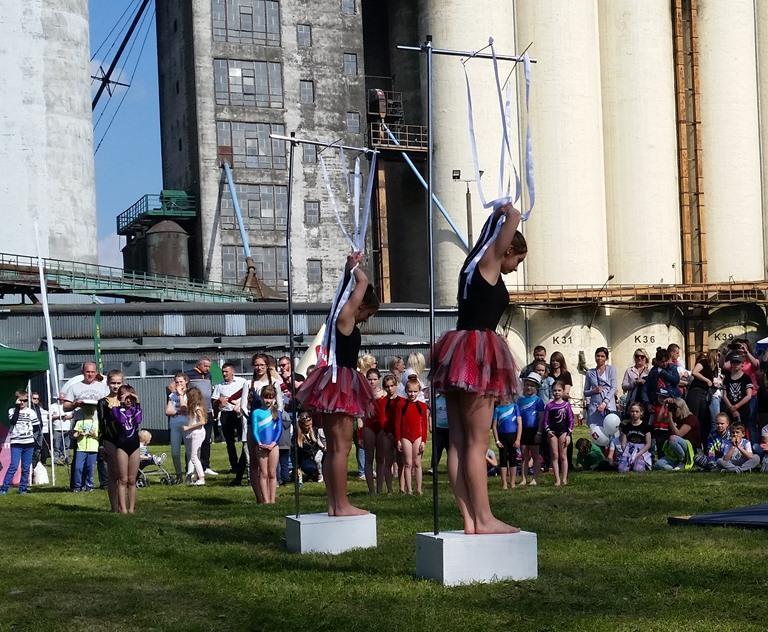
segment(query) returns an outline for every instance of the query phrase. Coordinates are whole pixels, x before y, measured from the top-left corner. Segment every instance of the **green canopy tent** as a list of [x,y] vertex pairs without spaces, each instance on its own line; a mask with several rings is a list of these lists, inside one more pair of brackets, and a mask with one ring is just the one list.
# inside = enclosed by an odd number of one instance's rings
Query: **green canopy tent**
[[48,352],[37,352],[18,350],[0,345],[0,422],[7,426],[8,420],[5,411],[14,406],[14,391],[25,389],[30,378],[40,373],[47,371],[49,367]]

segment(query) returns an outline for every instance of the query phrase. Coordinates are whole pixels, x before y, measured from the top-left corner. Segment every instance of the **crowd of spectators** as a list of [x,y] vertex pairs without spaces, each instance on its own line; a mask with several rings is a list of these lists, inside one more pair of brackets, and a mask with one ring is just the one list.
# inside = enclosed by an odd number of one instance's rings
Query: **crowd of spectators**
[[[600,346],[594,352],[595,366],[584,370],[584,388],[580,399],[563,355],[537,345],[531,362],[520,373],[522,392],[514,402],[498,402],[489,434],[488,473],[500,478],[502,489],[538,484],[540,472],[552,470],[555,486],[567,485],[570,470],[640,472],[652,469],[718,471],[739,473],[768,468],[768,425],[759,421],[768,408],[768,352],[758,360],[746,339],[735,339],[724,349],[699,353],[692,368],[685,367],[676,343],[651,353],[638,347],[620,382],[608,349]],[[211,444],[217,437],[225,443],[232,487],[249,481],[258,502],[274,503],[277,486],[294,482],[322,482],[325,438],[309,412],[300,410],[294,397],[305,378],[294,371],[290,359],[257,352],[251,359],[253,373],[248,379],[235,375],[235,367],[226,362],[221,368],[223,381],[213,384],[210,358],[200,358],[192,370],[176,372],[168,386],[166,406],[172,467],[167,483],[204,486],[207,478],[219,476],[210,463]],[[106,488],[113,512],[134,512],[140,466],[159,462],[148,448],[152,433],[140,429],[142,415],[140,399],[118,370],[100,376],[93,362],[84,363],[81,376],[68,382],[48,410],[41,406],[38,393],[17,392],[15,408],[9,409],[11,464],[3,474],[0,495],[5,493],[21,468],[20,493],[27,493],[30,470],[50,458],[70,468],[70,488],[74,493]],[[357,369],[365,374],[376,398],[375,416],[359,420],[355,435],[358,477],[365,480],[370,493],[423,493],[422,459],[430,436],[437,442],[431,468],[438,466],[448,443],[448,424],[444,398],[437,396],[435,414],[431,414],[425,357],[415,352],[407,358],[389,357],[386,371],[380,370],[375,356],[361,355]],[[622,421],[603,446],[585,437],[572,442],[574,424],[600,424],[614,414]],[[50,418],[53,436],[48,436]]]

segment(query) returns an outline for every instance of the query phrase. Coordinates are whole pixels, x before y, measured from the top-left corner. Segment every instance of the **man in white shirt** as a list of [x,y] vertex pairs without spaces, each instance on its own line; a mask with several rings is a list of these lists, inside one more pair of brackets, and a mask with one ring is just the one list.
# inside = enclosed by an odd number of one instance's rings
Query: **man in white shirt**
[[240,471],[237,452],[237,442],[241,440],[241,425],[239,405],[231,402],[230,397],[241,392],[245,385],[245,380],[236,376],[234,366],[230,363],[225,363],[222,367],[224,382],[215,386],[212,395],[213,406],[218,408],[220,415],[220,426],[225,439],[231,472],[237,476]]

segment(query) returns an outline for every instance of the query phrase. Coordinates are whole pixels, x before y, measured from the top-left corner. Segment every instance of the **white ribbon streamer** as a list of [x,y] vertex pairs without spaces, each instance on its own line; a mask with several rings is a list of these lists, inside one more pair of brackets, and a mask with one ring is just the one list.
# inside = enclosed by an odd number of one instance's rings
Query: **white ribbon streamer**
[[[476,177],[479,198],[483,208],[492,208],[494,213],[502,206],[519,201],[522,193],[522,183],[514,162],[509,139],[511,124],[511,85],[508,84],[505,100],[499,76],[498,63],[494,47],[494,41],[492,36],[489,41],[502,125],[497,198],[487,201],[482,187],[476,137],[471,86],[465,62],[464,68],[467,96],[468,126],[470,150]],[[472,282],[477,266],[491,243],[495,241],[505,221],[504,215],[494,224],[492,215],[486,222],[476,243],[465,262],[463,283],[459,293],[466,299],[468,295],[468,287]],[[529,192],[529,206],[521,216],[522,220],[528,220],[535,201],[535,186],[531,124],[527,121],[525,157],[526,184]],[[531,69],[530,59],[526,52],[522,57],[526,87],[525,106],[528,121]],[[508,156],[515,181],[515,194],[511,196],[511,177],[505,178],[505,163]]]
[[[322,154],[318,155],[325,187],[334,210],[339,227],[354,251],[363,252],[364,250],[371,209],[373,187],[376,171],[377,153],[373,153],[370,165],[361,218],[360,207],[360,195],[362,183],[360,156],[356,156],[354,170],[353,211],[353,230],[350,236],[341,219],[341,214],[333,192],[325,163]],[[356,266],[347,275],[346,270],[338,284],[326,323],[326,328],[318,359],[318,365],[326,364],[332,367],[332,379],[335,384],[337,377],[336,341],[337,323],[340,314],[356,286],[354,274]],[[341,149],[340,158],[346,169],[346,156]],[[346,184],[349,188],[348,176]]]

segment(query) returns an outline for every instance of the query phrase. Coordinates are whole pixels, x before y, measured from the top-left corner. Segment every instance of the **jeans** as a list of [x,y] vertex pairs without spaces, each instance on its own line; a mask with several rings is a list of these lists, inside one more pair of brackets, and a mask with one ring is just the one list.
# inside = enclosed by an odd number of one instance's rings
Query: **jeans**
[[206,478],[199,453],[202,449],[202,445],[207,441],[206,433],[202,428],[198,428],[190,432],[186,433],[184,440],[187,453],[189,456],[188,474],[193,469],[199,480]]
[[277,476],[278,484],[286,483],[290,482],[290,474],[292,462],[291,461],[291,448],[281,448],[279,451],[279,462]]
[[205,433],[204,440],[200,449],[200,460],[204,470],[209,469],[210,465],[210,452],[213,435],[215,420],[211,412],[208,412],[207,418],[207,422],[204,427]]
[[108,469],[106,460],[101,450],[97,454],[96,465],[98,473],[99,479],[99,485],[100,489],[106,489],[108,485],[109,481]]
[[32,464],[33,469],[40,461],[44,440],[41,424],[33,427],[34,445]]
[[358,476],[360,477],[364,476],[365,460],[365,451],[360,443],[356,441],[355,445],[356,451],[356,457],[358,468]]
[[711,425],[709,431],[710,432],[714,431],[715,429],[716,416],[721,412],[721,397],[715,397],[713,396],[710,401],[709,406]]
[[184,437],[184,433],[181,428],[187,424],[187,419],[183,417],[178,418],[171,418],[169,422],[171,453],[176,476],[182,476],[184,471],[181,464],[181,447]]
[[74,491],[79,491],[85,489],[89,490],[93,489],[93,476],[95,467],[97,460],[97,452],[88,452],[78,451],[76,456],[74,468],[75,470]]
[[6,472],[2,486],[0,486],[0,491],[6,492],[11,484],[21,462],[22,472],[19,484],[19,493],[26,492],[29,484],[31,467],[33,455],[35,448],[35,444],[26,444],[22,445],[11,445],[11,462]]
[[53,436],[54,458],[57,460],[61,460],[67,462],[69,461],[70,440],[70,431],[53,430]]
[[233,411],[222,411],[220,416],[221,428],[225,441],[230,467],[233,473],[237,474],[238,468],[238,464],[237,443],[240,439],[241,428],[242,426],[240,414]]

